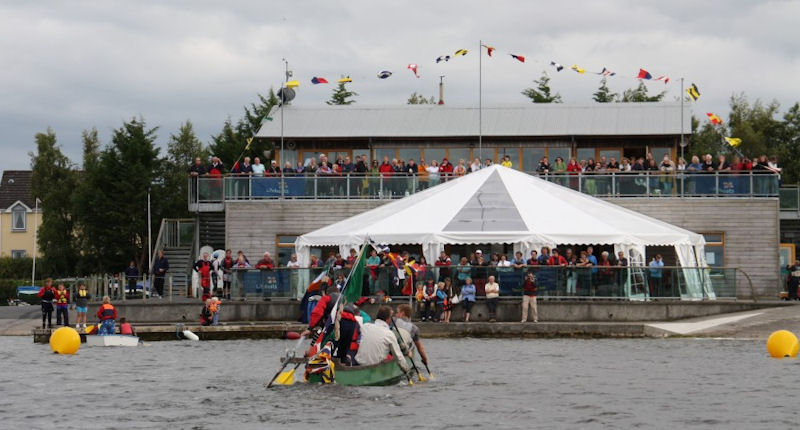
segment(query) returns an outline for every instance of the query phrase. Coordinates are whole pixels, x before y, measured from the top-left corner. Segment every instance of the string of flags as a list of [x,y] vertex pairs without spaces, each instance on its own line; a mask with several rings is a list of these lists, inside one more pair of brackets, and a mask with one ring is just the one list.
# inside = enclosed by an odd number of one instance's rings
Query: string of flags
[[[666,75],[656,75],[641,67],[636,74],[628,75],[621,75],[604,66],[601,71],[592,71],[573,63],[569,69],[581,75],[596,75],[604,77],[619,77],[663,82],[666,86],[672,80]],[[535,59],[531,59],[518,53],[505,52],[510,58],[520,63],[525,63],[529,60],[537,63],[548,64],[558,72],[563,71],[566,67],[557,61],[541,62]],[[456,50],[451,54],[445,54],[434,57],[433,63],[442,65],[456,59],[456,57],[468,56],[469,50],[462,48]],[[692,83],[685,91],[689,99],[696,102],[700,98],[701,92],[696,84]],[[494,54],[499,51],[492,45],[482,43],[480,55],[485,48],[487,56],[493,59],[498,58]],[[420,67],[418,63],[410,63],[405,67],[417,78],[421,78]],[[722,118],[715,114],[708,112],[707,116],[710,123],[714,125],[719,125],[723,123]],[[389,70],[381,70],[376,75],[378,79],[384,80],[393,76],[393,72]],[[329,84],[328,80],[323,77],[315,76],[310,79],[312,85]],[[740,145],[742,139],[725,137],[726,142],[733,147]],[[285,83],[286,88],[296,88],[300,86],[300,80],[293,80]],[[347,75],[335,81],[340,84],[350,83],[354,81]]]

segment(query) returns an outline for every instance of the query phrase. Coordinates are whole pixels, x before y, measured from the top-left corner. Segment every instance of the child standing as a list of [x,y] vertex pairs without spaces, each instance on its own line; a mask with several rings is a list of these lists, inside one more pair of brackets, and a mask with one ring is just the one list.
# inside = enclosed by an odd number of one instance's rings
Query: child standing
[[[52,278],[47,278],[43,287],[42,287],[37,295],[41,299],[42,321],[42,329],[47,328],[52,328],[52,314],[54,307],[53,302],[56,290],[52,286]],[[47,326],[44,325],[46,321]]]
[[218,324],[221,301],[217,296],[211,298],[212,303],[211,310],[211,311],[213,315],[212,320],[212,324],[213,326],[217,326]]
[[[58,288],[55,293],[56,314],[57,320],[57,325],[69,326],[68,308],[69,304],[69,292],[65,288],[64,284],[62,283],[58,285]],[[63,325],[62,322],[62,315],[63,317]]]
[[88,303],[91,298],[91,294],[87,291],[86,286],[82,281],[79,285],[79,289],[75,297],[75,301],[77,317],[76,329],[79,329],[82,322],[84,330],[86,327],[88,307]]
[[205,299],[205,304],[201,311],[201,326],[208,326],[212,324],[214,315],[212,311],[212,302],[211,298]]

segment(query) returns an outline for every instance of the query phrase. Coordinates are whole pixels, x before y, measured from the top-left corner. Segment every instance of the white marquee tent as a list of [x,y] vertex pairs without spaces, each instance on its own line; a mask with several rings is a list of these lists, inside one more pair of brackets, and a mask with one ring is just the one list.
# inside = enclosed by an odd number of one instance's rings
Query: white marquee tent
[[[338,246],[344,256],[350,248],[358,248],[368,240],[389,244],[420,244],[427,261],[435,261],[446,244],[473,244],[502,243],[513,244],[515,250],[528,256],[530,250],[557,245],[614,245],[615,252],[624,251],[634,264],[642,265],[646,246],[674,246],[680,265],[684,267],[706,267],[703,236],[605,201],[500,165],[494,165],[298,237],[295,246],[301,264],[308,264],[311,247]],[[709,279],[702,270],[684,270],[687,298],[713,297]]]

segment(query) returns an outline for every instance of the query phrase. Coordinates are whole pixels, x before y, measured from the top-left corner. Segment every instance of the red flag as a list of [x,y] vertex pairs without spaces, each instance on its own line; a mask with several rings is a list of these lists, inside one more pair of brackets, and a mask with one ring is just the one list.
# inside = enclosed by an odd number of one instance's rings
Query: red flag
[[709,119],[710,122],[715,125],[721,125],[723,121],[722,120],[720,117],[713,113],[708,112],[707,115]]
[[487,49],[487,53],[489,57],[491,57],[493,52],[495,49],[494,47],[487,45],[481,45]]
[[329,83],[325,78],[319,77],[313,77],[311,80],[312,84],[325,84]]
[[417,78],[419,78],[420,77],[417,72],[417,68],[418,68],[417,64],[408,64],[407,68],[412,71]]
[[648,80],[652,78],[652,75],[648,72],[645,70],[640,68],[639,73],[637,77],[639,79],[648,79]]
[[525,57],[520,55],[510,54],[511,57],[519,61],[524,63],[525,61]]

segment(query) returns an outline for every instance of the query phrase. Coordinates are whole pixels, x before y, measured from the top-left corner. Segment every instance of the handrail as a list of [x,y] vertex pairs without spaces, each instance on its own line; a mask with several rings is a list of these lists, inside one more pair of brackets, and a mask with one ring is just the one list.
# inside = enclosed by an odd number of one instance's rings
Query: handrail
[[152,258],[148,267],[153,268],[158,255],[159,250],[163,249],[163,237],[165,226],[167,220],[166,218],[162,218],[159,229],[155,245],[153,249]]
[[[217,204],[233,200],[286,199],[396,199],[420,192],[456,177],[452,174],[426,175],[412,175],[401,173],[364,173],[322,174],[318,172],[311,174],[261,176],[239,175],[190,177],[190,201],[192,210],[199,210],[199,204]],[[701,173],[670,173],[654,171],[638,171],[634,172],[572,173],[549,173],[540,175],[536,172],[524,172],[541,178],[547,181],[585,194],[617,198],[626,197],[780,197],[779,184],[780,174],[748,171]]]
[[753,284],[752,280],[747,272],[740,268],[734,268],[735,271],[740,272],[744,275],[747,280],[748,281],[751,294],[751,299],[752,299],[754,303],[758,301]]

